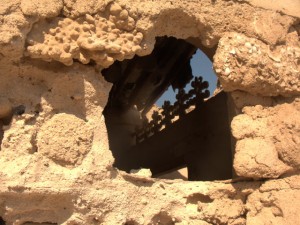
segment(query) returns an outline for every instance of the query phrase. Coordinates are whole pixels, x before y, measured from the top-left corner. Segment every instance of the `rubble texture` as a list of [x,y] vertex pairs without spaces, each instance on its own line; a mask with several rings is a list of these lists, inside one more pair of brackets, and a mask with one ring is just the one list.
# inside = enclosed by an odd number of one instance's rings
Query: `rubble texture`
[[[85,224],[236,224],[299,224],[300,196],[299,187],[300,151],[300,99],[300,51],[299,46],[300,24],[300,2],[290,0],[283,3],[275,0],[272,5],[266,0],[229,1],[221,0],[188,1],[96,0],[57,0],[53,1],[39,0],[1,0],[0,6],[0,217],[9,225],[62,224],[66,225]],[[109,149],[106,129],[102,113],[107,101],[111,85],[101,77],[101,69],[110,65],[116,60],[130,59],[135,55],[145,55],[151,52],[155,43],[155,37],[165,35],[190,40],[205,52],[206,48],[217,49],[214,58],[214,68],[222,86],[231,95],[236,113],[231,123],[232,133],[236,142],[234,156],[234,170],[239,177],[235,180],[208,182],[190,182],[178,180],[162,180],[150,178],[140,173],[128,174],[113,168],[113,158]]]
[[289,34],[289,42],[284,45],[278,45],[272,49],[269,45],[255,39],[239,34],[229,34],[223,37],[220,41],[218,51],[216,55],[214,63],[217,74],[218,73],[224,89],[228,91],[239,89],[255,94],[267,95],[274,96],[278,95],[289,96],[297,95],[300,91],[300,62],[299,64],[300,52],[299,37],[297,32],[294,31]]
[[78,59],[82,64],[87,64],[92,60],[102,67],[108,67],[116,60],[121,60],[132,58],[137,51],[141,50],[140,43],[143,38],[143,34],[135,30],[135,20],[129,16],[128,11],[116,4],[112,4],[109,9],[106,15],[95,15],[94,17],[88,14],[73,20],[69,18],[57,18],[50,20],[43,20],[35,24],[27,38],[28,48],[27,46],[28,55],[34,58],[40,58],[47,61],[56,60],[67,65],[73,65],[73,59]]

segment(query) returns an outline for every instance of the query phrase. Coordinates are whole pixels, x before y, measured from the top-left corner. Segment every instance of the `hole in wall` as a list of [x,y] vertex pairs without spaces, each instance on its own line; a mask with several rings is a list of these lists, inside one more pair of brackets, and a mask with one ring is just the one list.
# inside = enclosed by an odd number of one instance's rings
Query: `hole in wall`
[[[217,77],[214,71],[212,62],[204,52],[198,49],[192,57],[190,61],[191,71],[194,77],[202,78],[209,83],[208,89],[211,97],[213,94],[217,88]],[[177,179],[188,180],[188,168],[184,167],[174,171],[174,170],[157,175],[156,178],[167,179]],[[170,101],[171,104],[174,104],[176,100],[176,96],[178,93],[178,89],[175,90],[170,86],[161,97],[156,101],[155,106],[162,107],[165,101]],[[184,87],[184,91],[188,93],[192,89],[191,82]],[[187,110],[193,110],[192,109]]]
[[[116,61],[110,68],[102,70],[102,74],[106,80],[113,83],[108,102],[104,111],[110,147],[115,158],[115,167],[128,172],[132,169],[150,168],[153,176],[166,178],[165,174],[187,167],[189,180],[212,180],[231,179],[232,163],[229,120],[227,108],[227,94],[223,92],[209,99],[208,82],[201,77],[193,76],[191,61],[192,57],[195,53],[199,55],[199,49],[189,42],[171,37],[158,37],[153,51],[150,55],[142,57],[135,56],[132,60]],[[148,121],[146,114],[153,110],[154,103],[170,88],[177,90],[174,99],[176,103],[166,102],[162,105],[163,110],[157,110]],[[213,77],[212,90],[216,85],[216,78]],[[206,67],[212,67],[206,63]],[[190,83],[186,90],[184,88]]]
[[210,203],[213,202],[213,198],[212,200],[209,196],[199,193],[196,193],[190,196],[188,196],[187,201],[186,203],[191,204],[198,204],[198,202],[206,203]]
[[23,105],[19,105],[19,106],[14,107],[13,111],[14,113],[14,115],[19,115],[19,116],[24,114],[26,109],[27,108]]
[[[193,55],[190,61],[191,71],[194,77],[203,77],[203,79],[209,83],[209,85],[208,89],[211,97],[215,91],[217,87],[217,77],[213,69],[213,65],[211,60],[207,57],[205,53],[199,49],[197,49],[196,53]],[[178,94],[178,90],[179,89],[175,90],[171,87],[169,87],[160,98],[156,101],[155,105],[159,106],[160,107],[163,105],[164,101],[169,101],[173,104],[176,100],[176,94]],[[187,93],[192,87],[191,88],[191,83],[188,83],[184,88]]]

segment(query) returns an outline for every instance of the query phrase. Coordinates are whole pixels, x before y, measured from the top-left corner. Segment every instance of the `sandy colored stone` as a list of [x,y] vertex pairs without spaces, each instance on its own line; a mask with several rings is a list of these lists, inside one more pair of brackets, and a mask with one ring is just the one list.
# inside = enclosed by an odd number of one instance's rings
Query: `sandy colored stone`
[[0,59],[2,59],[4,55],[12,59],[19,59],[23,54],[24,49],[25,37],[31,28],[31,24],[35,21],[34,18],[26,18],[22,12],[19,6],[20,4],[20,0],[4,0],[0,2],[0,34],[1,32],[0,39]]
[[272,141],[259,138],[255,138],[253,139],[244,139],[237,142],[236,151],[234,158],[234,168],[237,175],[246,177],[259,178],[276,178],[283,174],[293,169],[285,164],[279,159],[275,146]]
[[299,184],[298,176],[284,179],[285,180],[271,181],[267,182],[260,187],[260,189],[251,194],[248,199],[247,206],[248,211],[247,218],[247,224],[259,224],[257,225],[266,224],[297,224],[300,218],[297,212],[300,206],[299,201],[300,197]]
[[88,124],[83,120],[72,115],[64,114],[58,114],[53,116],[50,120],[41,127],[37,136],[37,143],[38,151],[60,164],[75,165],[81,163],[84,157],[91,149],[93,136],[92,131],[88,128]]
[[294,38],[297,44],[292,43],[272,48],[264,43],[255,39],[247,37],[241,34],[235,33],[229,34],[221,39],[217,52],[214,58],[214,67],[216,72],[219,76],[222,86],[226,91],[241,90],[255,94],[267,96],[275,96],[279,95],[288,96],[292,96],[297,95],[300,91],[300,66],[299,61],[300,57],[299,38],[298,34],[294,31]]
[[92,1],[79,0],[75,1],[71,0],[65,0],[64,3],[64,9],[63,11],[66,16],[75,17],[81,16],[87,14],[94,14],[100,11],[104,11],[106,7],[112,0],[90,0]]
[[[114,1],[58,0],[52,1],[38,0],[0,0],[0,117],[12,109],[23,107],[24,113],[14,113],[9,124],[0,127],[4,131],[0,154],[0,216],[8,225],[51,224],[67,225],[94,224],[131,224],[138,225],[175,224],[194,225],[225,224],[297,224],[299,220],[300,201],[299,152],[299,40],[300,30],[298,1],[258,1],[254,0],[238,1],[159,1],[125,0]],[[126,173],[113,168],[113,157],[110,148],[103,113],[112,85],[106,82],[101,75],[101,69],[110,65],[117,60],[130,59],[136,55],[146,55],[152,52],[157,36],[170,36],[191,41],[199,48],[208,47],[213,52],[214,67],[222,88],[231,93],[236,113],[231,124],[234,144],[234,167],[238,179],[211,182],[155,179]]]
[[[300,154],[300,131],[299,126],[300,116],[299,99],[297,98],[289,103],[283,103],[273,106],[264,106],[260,105],[244,107],[243,110],[244,114],[239,115],[234,118],[231,125],[233,135],[237,140],[236,154],[234,160],[234,168],[239,175],[249,177],[277,177],[285,172],[289,171],[289,166],[299,170]],[[270,102],[275,102],[276,100],[270,99]],[[267,103],[267,101],[261,101],[261,103]]]
[[134,170],[134,169],[130,171],[130,173],[136,176],[144,177],[147,178],[151,178],[152,174],[150,169],[142,169]]
[[34,16],[45,17],[45,18],[50,17],[54,17],[59,15],[63,7],[63,1],[61,0],[54,0],[50,1],[44,0],[29,0],[31,1],[25,0],[21,0],[21,5],[20,5],[22,12],[26,15],[30,16]]
[[[277,8],[272,10],[260,8],[255,5],[237,3],[233,4],[227,1],[217,1],[213,3],[208,0],[197,2],[188,2],[176,1],[164,3],[162,2],[147,2],[131,0],[122,0],[117,3],[128,12],[130,19],[123,21],[115,21],[121,26],[127,26],[133,23],[134,19],[139,18],[135,26],[138,31],[144,33],[144,40],[142,43],[142,49],[138,54],[142,55],[151,53],[155,40],[155,36],[162,36],[167,35],[185,39],[191,37],[199,39],[194,43],[201,43],[206,46],[213,47],[217,45],[220,38],[227,32],[239,32],[248,36],[261,39],[267,43],[273,45],[283,41],[285,39],[290,27],[296,22],[296,18],[288,16],[284,13],[281,14],[276,12]],[[107,12],[113,4],[109,1],[69,1],[64,1],[63,14],[67,17],[74,19],[88,14],[93,15],[100,13],[103,17],[107,16]],[[8,28],[18,36],[20,41],[24,44],[30,25],[37,21],[27,17],[26,22],[26,28],[13,24]],[[43,15],[51,15],[53,12],[53,8],[60,8],[58,0],[44,8]],[[36,5],[40,5],[45,1],[38,1],[39,3],[35,5],[35,1],[27,1],[23,0],[23,4],[31,6],[37,9]],[[22,12],[19,7],[15,7],[9,12],[14,14]],[[12,41],[13,36],[5,35],[1,38],[5,38],[7,43]],[[8,5],[12,5],[11,1],[7,2],[5,1],[2,8],[4,12]],[[19,51],[24,51],[23,46],[25,45],[15,46]],[[263,33],[265,26],[269,29],[267,33]],[[14,0],[15,5],[19,5],[20,1]],[[223,11],[217,16],[216,11]],[[111,20],[116,20],[112,16]],[[273,34],[268,36],[269,32]]]
[[287,0],[283,2],[283,1],[278,0],[274,0],[271,2],[268,0],[246,0],[251,4],[257,6],[262,7],[266,9],[270,9],[277,10],[289,15],[297,17],[300,15],[300,1],[296,0]]
[[[33,58],[40,58],[47,61],[57,60],[69,66],[73,64],[74,58],[87,65],[92,60],[102,67],[108,67],[116,60],[121,60],[132,58],[135,53],[141,50],[140,44],[143,38],[143,34],[135,30],[135,22],[133,18],[128,16],[128,12],[124,10],[117,15],[113,14],[105,17],[100,14],[93,16],[87,14],[74,20],[69,18],[58,17],[52,20],[43,20],[35,24],[27,39],[28,46],[27,50],[27,54]],[[127,17],[122,17],[122,12],[126,12]]]

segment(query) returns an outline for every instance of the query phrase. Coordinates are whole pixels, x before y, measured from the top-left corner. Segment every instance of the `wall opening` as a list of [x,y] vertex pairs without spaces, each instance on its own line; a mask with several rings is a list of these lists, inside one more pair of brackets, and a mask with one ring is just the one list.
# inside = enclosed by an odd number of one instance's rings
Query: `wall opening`
[[[199,49],[195,53],[190,60],[190,64],[193,76],[194,77],[202,78],[209,83],[208,89],[211,98],[217,89],[217,77],[214,71],[212,62],[204,52]],[[161,174],[156,175],[155,177],[163,179],[177,179],[188,180],[188,167],[184,167],[177,170],[173,170],[165,172]],[[176,101],[176,95],[178,95],[179,89],[174,89],[170,86],[164,93],[156,102],[154,108],[157,106],[160,111],[165,101],[169,101],[173,105]],[[184,87],[184,90],[187,94],[193,88],[191,85],[192,81]],[[190,107],[192,108],[187,109],[188,112],[193,110],[194,107]],[[149,114],[153,112],[151,110]],[[151,117],[152,114],[148,116]]]
[[[203,79],[209,83],[209,85],[208,89],[210,92],[210,96],[212,96],[217,87],[217,77],[213,69],[212,61],[208,58],[204,52],[199,49],[198,48],[195,54],[194,54],[190,60],[190,64],[193,76],[196,77],[203,77]],[[164,93],[156,102],[155,105],[159,106],[160,107],[163,105],[164,101],[170,101],[172,105],[176,100],[176,95],[178,92],[178,90],[175,90],[170,86]],[[191,83],[188,83],[184,88],[187,93],[192,87],[191,88]]]
[[[208,89],[208,82],[201,77],[194,77],[191,65],[191,58],[199,49],[189,42],[171,37],[158,37],[153,51],[150,55],[142,57],[135,56],[132,60],[117,61],[110,68],[101,71],[106,80],[113,83],[108,102],[104,112],[109,139],[109,144],[115,158],[115,167],[128,172],[132,169],[150,168],[153,176],[167,178],[162,176],[182,168],[188,167],[188,180],[211,180],[230,179],[232,171],[232,159],[231,152],[229,118],[227,108],[227,95],[223,92],[206,100],[210,95]],[[153,111],[153,105],[170,87],[177,91],[175,102],[166,101],[159,110],[155,111],[149,119],[149,111]],[[188,83],[190,90],[184,89]]]

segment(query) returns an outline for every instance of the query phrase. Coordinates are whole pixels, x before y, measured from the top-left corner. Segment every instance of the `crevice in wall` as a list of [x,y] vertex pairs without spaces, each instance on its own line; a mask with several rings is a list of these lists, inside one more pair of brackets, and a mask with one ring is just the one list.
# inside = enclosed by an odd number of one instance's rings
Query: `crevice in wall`
[[[191,69],[190,60],[198,48],[186,41],[170,37],[161,37],[156,39],[156,46],[150,55],[143,57],[136,56],[132,59],[114,63],[110,68],[102,70],[102,75],[113,85],[104,113],[109,139],[109,144],[115,158],[115,167],[128,172],[132,169],[150,168],[153,176],[158,178],[160,174],[174,171],[180,168],[188,167],[189,180],[219,180],[232,178],[232,162],[230,125],[227,107],[227,93],[221,92],[215,96],[209,98],[208,83],[201,77],[194,77]],[[170,86],[179,90],[176,96],[176,102],[172,104],[166,101],[162,108],[155,111],[153,106],[156,101]],[[184,90],[184,88],[192,79],[191,90]],[[152,118],[148,122],[147,115],[149,111],[154,111]]]
[[207,203],[209,203],[213,202],[213,198],[212,200],[208,195],[206,195],[199,193],[195,193],[195,194],[188,196],[187,199],[186,203],[189,204],[198,204],[198,202]]
[[18,115],[19,116],[24,114],[26,109],[27,108],[23,105],[19,105],[13,108],[13,113],[14,115]]
[[37,139],[36,141],[37,136],[37,132],[33,132],[35,133],[33,134],[32,135],[30,142],[32,146],[32,147],[29,153],[32,154],[36,152],[38,152]]

